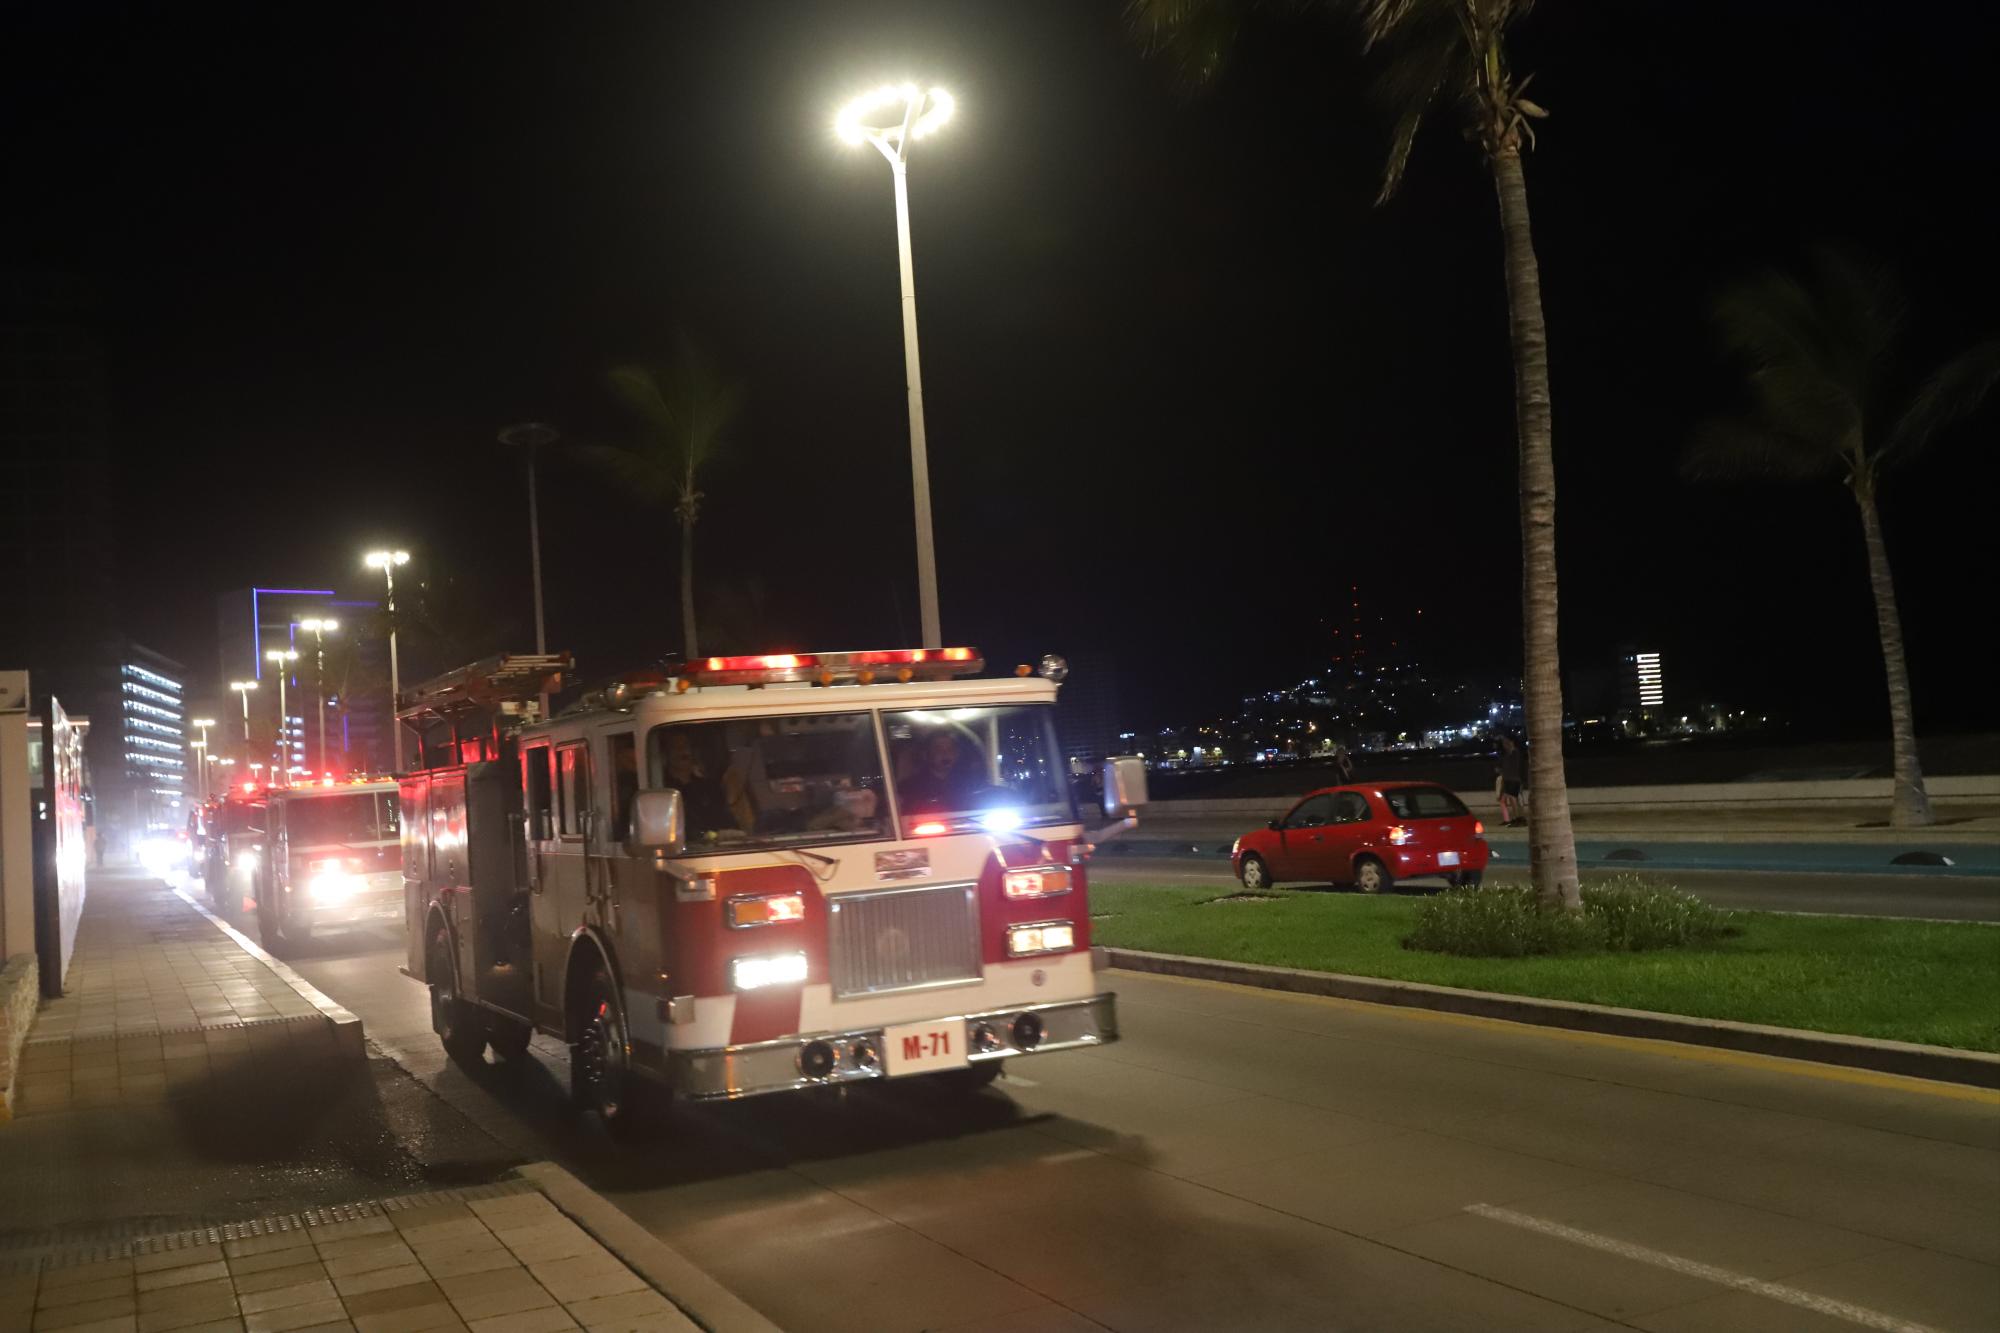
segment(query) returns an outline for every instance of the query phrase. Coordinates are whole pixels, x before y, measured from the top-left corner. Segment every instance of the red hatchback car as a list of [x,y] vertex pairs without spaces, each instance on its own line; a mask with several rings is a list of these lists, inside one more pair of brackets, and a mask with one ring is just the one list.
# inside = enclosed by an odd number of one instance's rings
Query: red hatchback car
[[1482,825],[1451,790],[1429,783],[1382,783],[1325,788],[1306,795],[1286,815],[1237,839],[1232,850],[1232,870],[1247,889],[1267,888],[1284,881],[1351,884],[1365,892],[1382,892],[1406,877],[1445,876],[1453,886],[1478,884],[1491,856]]

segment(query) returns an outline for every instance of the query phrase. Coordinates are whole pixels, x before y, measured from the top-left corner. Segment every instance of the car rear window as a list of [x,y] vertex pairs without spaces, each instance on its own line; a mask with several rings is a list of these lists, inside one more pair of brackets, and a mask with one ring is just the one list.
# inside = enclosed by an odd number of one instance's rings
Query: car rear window
[[1467,815],[1469,811],[1452,792],[1440,787],[1414,787],[1383,791],[1382,796],[1396,817],[1405,819],[1436,818]]

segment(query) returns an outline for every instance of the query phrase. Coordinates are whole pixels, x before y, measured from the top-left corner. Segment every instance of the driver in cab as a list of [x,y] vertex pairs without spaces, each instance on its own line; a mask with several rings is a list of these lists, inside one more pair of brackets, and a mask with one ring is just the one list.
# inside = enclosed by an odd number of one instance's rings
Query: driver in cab
[[687,732],[669,732],[665,742],[664,764],[666,784],[681,791],[686,825],[691,838],[711,838],[719,832],[750,832],[755,826],[755,813],[737,769],[731,768],[721,780],[709,776]]
[[914,745],[914,760],[909,770],[899,781],[898,794],[904,810],[911,813],[932,813],[966,808],[974,793],[986,785],[976,763],[967,762],[964,747],[958,738],[946,731],[935,731]]

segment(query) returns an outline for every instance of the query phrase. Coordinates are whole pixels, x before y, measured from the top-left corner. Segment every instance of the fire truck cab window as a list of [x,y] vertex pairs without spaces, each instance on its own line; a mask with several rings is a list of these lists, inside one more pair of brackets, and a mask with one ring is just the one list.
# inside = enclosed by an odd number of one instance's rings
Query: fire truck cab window
[[530,838],[544,840],[555,836],[553,815],[553,786],[551,778],[552,749],[545,745],[527,748],[523,751],[524,785]]
[[633,802],[638,788],[635,733],[627,731],[609,736],[613,839],[620,842],[629,840],[631,833],[630,821]]
[[580,837],[584,835],[585,813],[590,807],[590,793],[588,751],[583,743],[562,746],[559,751],[560,781],[560,831],[563,837]]
[[647,739],[648,787],[680,790],[690,851],[887,836],[889,814],[873,720],[867,712],[726,720],[656,726]]
[[1076,816],[1065,764],[1052,729],[1053,704],[920,709],[883,714],[888,739],[904,836],[915,836],[916,827],[942,823],[948,829],[971,828],[1004,831],[1036,824],[1075,822]]

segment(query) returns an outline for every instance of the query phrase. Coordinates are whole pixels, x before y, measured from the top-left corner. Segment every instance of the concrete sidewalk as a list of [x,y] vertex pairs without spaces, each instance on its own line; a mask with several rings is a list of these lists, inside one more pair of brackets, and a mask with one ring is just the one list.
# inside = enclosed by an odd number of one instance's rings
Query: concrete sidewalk
[[138,871],[93,872],[62,997],[42,1002],[21,1052],[12,1109],[17,1116],[155,1098],[196,1089],[237,1064],[279,1058],[319,1059],[324,1053],[360,1058],[364,1047],[360,1022],[251,942],[160,881]]

